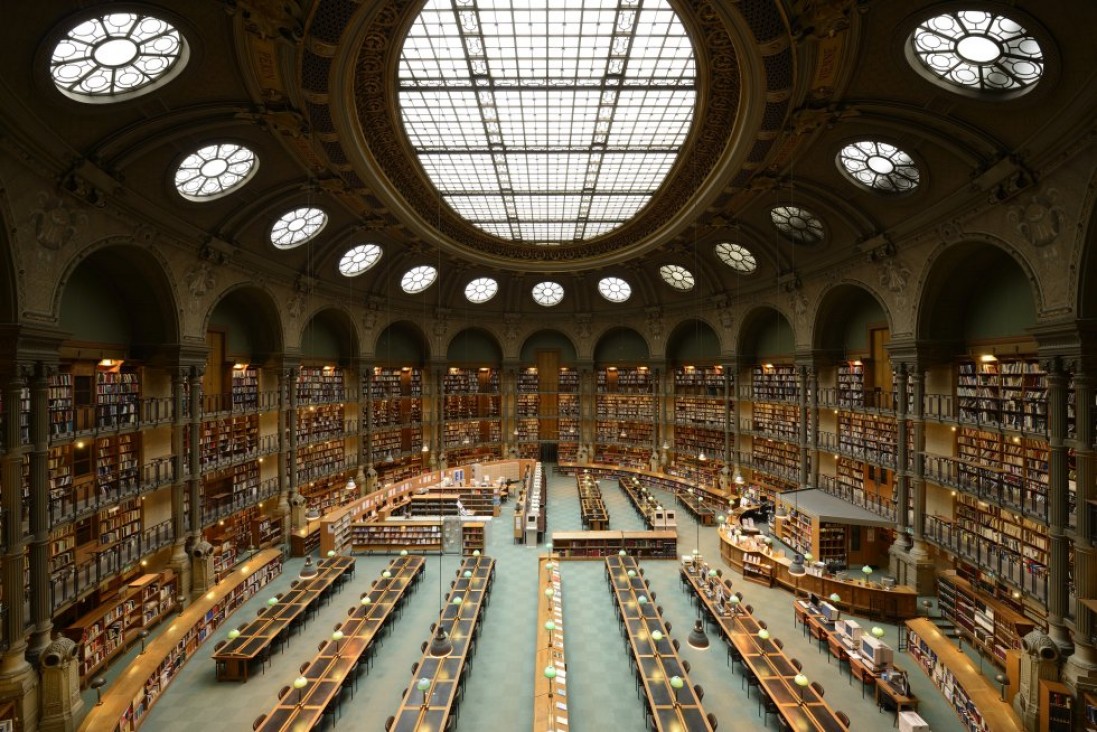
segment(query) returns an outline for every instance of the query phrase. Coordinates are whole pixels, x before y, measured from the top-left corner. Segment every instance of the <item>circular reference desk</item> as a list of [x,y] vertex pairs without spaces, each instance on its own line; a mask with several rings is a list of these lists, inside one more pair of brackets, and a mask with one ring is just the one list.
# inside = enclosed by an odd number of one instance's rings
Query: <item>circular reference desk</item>
[[[766,563],[772,567],[772,582],[799,595],[813,594],[824,599],[836,593],[840,599],[836,606],[853,615],[889,621],[896,621],[917,617],[917,595],[914,589],[903,586],[887,589],[878,584],[855,580],[847,580],[812,574],[793,576],[787,571],[792,561],[780,552],[764,552]],[[749,539],[741,538],[737,541],[725,526],[720,532],[720,549],[723,560],[742,574],[748,555],[757,555],[761,548]]]

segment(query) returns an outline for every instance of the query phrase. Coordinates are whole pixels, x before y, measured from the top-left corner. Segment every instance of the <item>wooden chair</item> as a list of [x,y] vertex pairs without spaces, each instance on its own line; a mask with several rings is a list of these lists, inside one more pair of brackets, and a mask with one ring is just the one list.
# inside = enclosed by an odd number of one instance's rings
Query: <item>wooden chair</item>
[[699,703],[703,700],[705,692],[703,687],[699,684],[695,684],[694,689],[697,699]]
[[713,730],[716,730],[718,726],[718,721],[716,717],[713,713],[709,712],[707,715],[707,719],[709,723]]
[[847,714],[837,709],[835,713],[839,721],[845,726],[846,730],[850,728],[851,722],[850,718]]
[[824,689],[822,685],[817,681],[813,681],[810,685],[821,699],[824,695]]
[[267,714],[260,714],[253,722],[252,730],[257,730],[261,727],[267,718]]
[[278,695],[278,699],[280,700],[286,697],[286,696],[291,690],[291,685],[285,685],[279,690]]

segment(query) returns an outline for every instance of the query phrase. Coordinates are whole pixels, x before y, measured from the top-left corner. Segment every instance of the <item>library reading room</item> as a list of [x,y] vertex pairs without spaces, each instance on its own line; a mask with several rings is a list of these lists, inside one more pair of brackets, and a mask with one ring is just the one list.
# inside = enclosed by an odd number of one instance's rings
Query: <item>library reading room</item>
[[0,732],[298,732],[339,728],[375,732],[711,732],[716,731],[1097,732],[1097,42],[1097,2],[1077,0],[52,0],[10,3],[0,96]]

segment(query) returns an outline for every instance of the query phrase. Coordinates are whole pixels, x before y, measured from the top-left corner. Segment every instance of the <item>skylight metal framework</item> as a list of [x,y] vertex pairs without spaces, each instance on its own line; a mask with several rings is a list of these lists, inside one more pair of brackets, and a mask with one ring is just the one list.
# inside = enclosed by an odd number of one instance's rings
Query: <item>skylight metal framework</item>
[[516,243],[543,245],[571,244],[591,239],[621,226],[646,205],[671,169],[692,122],[696,97],[696,74],[693,47],[677,15],[664,0],[559,0],[534,4],[526,0],[430,0],[411,28],[402,50],[398,76],[400,112],[406,132],[427,175],[451,208],[482,231]]

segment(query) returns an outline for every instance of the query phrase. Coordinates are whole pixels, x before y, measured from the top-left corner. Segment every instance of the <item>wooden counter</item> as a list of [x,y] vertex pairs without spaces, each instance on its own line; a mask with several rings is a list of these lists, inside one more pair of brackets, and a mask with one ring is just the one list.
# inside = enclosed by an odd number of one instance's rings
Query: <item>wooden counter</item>
[[[788,571],[791,560],[783,556],[783,551],[765,554],[773,567],[773,582],[801,596],[811,593],[821,598],[827,598],[836,592],[841,599],[836,605],[841,609],[853,615],[894,621],[917,617],[917,594],[912,588],[901,586],[888,590],[873,582],[866,586],[863,582],[808,574],[798,577],[790,575]],[[761,545],[746,537],[735,543],[726,528],[720,532],[722,559],[742,574],[745,554],[762,550]]]
[[[946,669],[952,674],[954,694],[963,694],[976,708],[982,717],[983,725],[972,729],[985,729],[994,732],[1021,732],[1024,728],[1020,720],[1010,705],[1000,699],[1000,690],[976,668],[975,664],[967,654],[957,648],[956,643],[944,636],[930,620],[922,618],[905,621],[908,631],[908,649],[935,683],[939,683],[939,667]],[[937,659],[931,659],[923,650],[928,649]],[[960,691],[954,689],[958,686]]]
[[[124,673],[102,694],[102,705],[92,706],[79,728],[83,732],[104,732],[108,730],[135,730],[141,725],[152,705],[158,700],[179,669],[200,645],[214,636],[216,630],[235,609],[281,571],[281,551],[266,548],[231,572],[211,590],[187,607],[162,633],[147,643],[146,650],[131,662]],[[186,650],[181,656],[176,647],[182,644]],[[278,572],[270,571],[276,563]]]

